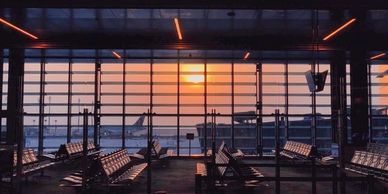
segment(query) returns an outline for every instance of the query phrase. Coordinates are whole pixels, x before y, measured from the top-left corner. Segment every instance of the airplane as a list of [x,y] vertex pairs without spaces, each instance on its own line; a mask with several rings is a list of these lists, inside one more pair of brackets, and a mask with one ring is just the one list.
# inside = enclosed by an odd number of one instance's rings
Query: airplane
[[[146,129],[146,126],[144,126],[145,115],[141,115],[132,125],[126,125],[125,128],[125,136],[135,136],[135,133],[138,132],[142,131]],[[121,137],[122,133],[122,127],[117,125],[113,125],[109,126],[102,126],[100,130],[100,132],[101,136],[110,137],[112,138],[117,137]]]

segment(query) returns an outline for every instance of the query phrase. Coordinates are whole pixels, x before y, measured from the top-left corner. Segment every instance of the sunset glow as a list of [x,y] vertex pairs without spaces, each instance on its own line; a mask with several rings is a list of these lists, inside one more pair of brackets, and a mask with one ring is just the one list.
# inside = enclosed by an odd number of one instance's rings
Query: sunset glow
[[185,81],[197,84],[205,81],[204,76],[204,65],[183,65],[183,69],[182,73],[185,80]]

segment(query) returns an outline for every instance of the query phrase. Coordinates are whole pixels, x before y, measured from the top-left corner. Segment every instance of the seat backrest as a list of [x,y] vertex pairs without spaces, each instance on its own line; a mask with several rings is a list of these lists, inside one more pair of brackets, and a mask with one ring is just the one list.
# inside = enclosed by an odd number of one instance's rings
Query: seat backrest
[[[35,150],[29,149],[24,149],[22,152],[22,166],[27,165],[38,162],[38,159],[34,151]],[[14,161],[13,166],[15,167],[17,164],[17,152],[15,149],[14,154]]]
[[125,149],[121,149],[106,155],[99,158],[100,165],[102,169],[102,171],[105,175],[108,180],[112,179],[115,176],[116,172],[120,171],[123,167],[129,164],[131,160],[128,151]]
[[386,154],[384,160],[386,161],[380,166],[382,167],[378,169],[381,169],[388,172],[388,157]]
[[240,175],[242,175],[243,174],[242,169],[243,167],[240,166],[240,162],[239,162],[240,160],[234,156],[233,155],[226,146],[225,146],[223,150],[222,151],[224,154],[228,159],[228,163],[231,169],[234,172]]
[[286,141],[284,145],[283,150],[287,150],[287,152],[290,148],[290,141]]
[[374,167],[381,170],[385,169],[384,168],[384,166],[387,162],[388,164],[388,157],[385,155],[381,155],[376,166]]
[[153,140],[153,149],[156,156],[159,156],[160,152],[162,148],[159,142],[160,141],[155,140],[154,142]]
[[359,151],[355,151],[351,160],[351,163],[356,164],[357,164],[360,159],[361,152]]
[[222,141],[217,151],[217,153],[223,152],[222,151],[226,146],[225,141]]
[[220,176],[224,176],[226,172],[227,168],[226,164],[227,166],[229,163],[229,158],[221,151],[220,153],[216,153],[216,159],[215,157],[216,161],[216,165],[222,164],[221,165],[223,166],[217,166],[218,171]]
[[367,166],[368,162],[369,161],[370,161],[373,155],[373,153],[368,152],[364,152],[364,157],[359,162],[360,165]]
[[287,140],[284,146],[283,150],[290,151],[305,157],[309,157],[313,154],[314,146],[307,144],[299,142]]

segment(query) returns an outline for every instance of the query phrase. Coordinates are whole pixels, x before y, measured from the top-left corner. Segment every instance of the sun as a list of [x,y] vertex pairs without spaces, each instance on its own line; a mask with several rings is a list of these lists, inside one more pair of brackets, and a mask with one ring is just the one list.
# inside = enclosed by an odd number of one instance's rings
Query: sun
[[190,82],[196,84],[201,83],[205,81],[204,76],[204,66],[202,65],[185,65],[184,64],[182,74],[183,72],[185,81]]
[[204,82],[204,76],[202,75],[188,75],[186,78],[187,81],[190,82],[197,84],[203,82]]

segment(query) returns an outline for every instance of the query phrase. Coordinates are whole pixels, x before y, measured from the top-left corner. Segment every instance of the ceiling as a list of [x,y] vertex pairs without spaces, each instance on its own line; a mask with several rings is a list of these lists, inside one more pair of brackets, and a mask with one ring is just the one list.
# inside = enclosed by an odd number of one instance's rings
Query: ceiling
[[[89,49],[91,56],[95,56],[95,49],[105,49],[108,53],[112,50],[130,49],[134,53],[143,53],[134,56],[138,58],[153,56],[158,56],[158,51],[163,51],[161,58],[177,57],[177,50],[181,50],[179,56],[183,57],[201,58],[222,56],[226,58],[239,58],[244,52],[251,51],[253,56],[271,59],[281,58],[285,56],[301,59],[308,59],[313,57],[313,51],[319,48],[321,53],[319,57],[326,58],[328,52],[335,50],[349,51],[355,48],[360,48],[368,50],[371,54],[388,51],[388,6],[383,3],[379,8],[364,4],[357,4],[357,0],[349,4],[347,0],[332,1],[337,7],[336,11],[330,10],[330,1],[302,1],[306,4],[296,3],[291,6],[292,1],[274,1],[270,4],[266,1],[254,1],[244,0],[239,4],[228,1],[224,4],[216,0],[206,6],[207,0],[188,0],[186,4],[178,4],[176,0],[162,5],[163,1],[132,1],[128,4],[121,1],[81,0],[66,4],[64,0],[52,1],[42,0],[39,4],[34,1],[22,0],[17,4],[13,1],[2,0],[0,4],[0,17],[13,23],[38,37],[38,40],[32,40],[23,36],[4,25],[0,25],[0,46],[4,48],[17,47],[23,48],[56,49],[55,56],[62,56],[61,49],[70,55],[68,49]],[[322,38],[352,18],[357,18],[356,23],[343,30],[330,41],[323,41]],[[183,40],[178,40],[173,18],[179,18]],[[21,10],[25,16],[21,21],[15,18],[14,10]],[[359,18],[360,8],[367,9]],[[384,1],[372,0],[368,2],[378,4]],[[35,56],[34,52],[40,55],[39,51],[31,51],[31,57]],[[225,56],[225,50],[231,53]],[[101,51],[101,56],[106,51]]]

